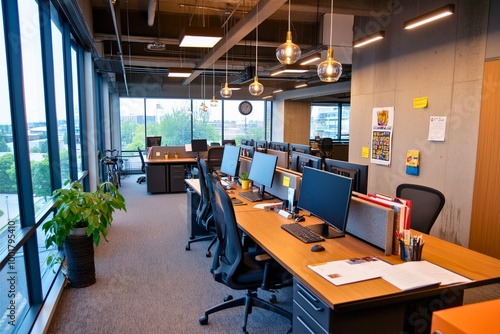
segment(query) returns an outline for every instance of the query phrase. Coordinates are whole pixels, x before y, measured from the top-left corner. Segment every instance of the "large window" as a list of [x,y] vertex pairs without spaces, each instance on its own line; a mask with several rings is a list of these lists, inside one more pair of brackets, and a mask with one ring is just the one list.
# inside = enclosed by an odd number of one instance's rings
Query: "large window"
[[[238,107],[242,100],[219,100],[216,106],[211,106],[209,100],[134,98],[120,98],[121,139],[122,151],[135,151],[138,147],[145,148],[145,136],[162,136],[162,146],[181,146],[189,142],[193,139],[207,139],[208,143],[222,143],[222,139],[234,139],[239,143],[242,137],[247,137],[258,139],[266,139],[266,105],[264,101],[251,101],[253,109],[251,113],[245,116],[239,113]],[[268,120],[267,127],[269,133],[270,125]],[[204,111],[201,103],[205,104]]]
[[323,138],[328,137],[340,141],[349,141],[349,130],[350,104],[335,103],[333,104],[317,104],[311,106],[311,115],[310,138],[318,137]]

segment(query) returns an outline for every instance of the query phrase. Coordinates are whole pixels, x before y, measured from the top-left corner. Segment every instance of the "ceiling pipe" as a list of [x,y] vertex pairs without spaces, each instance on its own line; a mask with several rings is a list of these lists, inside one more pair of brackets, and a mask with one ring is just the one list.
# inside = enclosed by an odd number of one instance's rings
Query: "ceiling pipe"
[[118,47],[118,53],[123,73],[123,77],[126,94],[128,96],[129,94],[126,75],[123,57],[123,53],[122,51],[120,38],[118,30],[115,12],[112,0],[107,0],[109,1],[110,9],[112,16],[113,23]]
[[149,0],[148,5],[148,26],[152,27],[154,23],[156,10],[157,4],[157,0]]

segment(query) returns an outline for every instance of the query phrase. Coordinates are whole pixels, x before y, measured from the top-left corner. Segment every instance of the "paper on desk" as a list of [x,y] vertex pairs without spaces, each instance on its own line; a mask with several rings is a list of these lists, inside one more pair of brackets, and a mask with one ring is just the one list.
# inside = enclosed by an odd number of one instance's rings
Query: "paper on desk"
[[277,206],[281,207],[282,203],[283,202],[279,202],[271,203],[268,202],[264,203],[259,203],[254,205],[254,208],[263,209],[265,209],[267,207],[272,207]]
[[395,265],[382,269],[379,273],[383,279],[387,281],[402,290],[406,290],[415,289],[431,285],[435,285],[438,284],[442,286],[457,283],[461,283],[470,282],[471,280],[427,261],[413,261]]
[[367,256],[367,257],[323,263],[312,265],[308,265],[308,267],[335,285],[340,285],[367,280],[380,277],[379,272],[384,268],[392,266],[388,263],[383,261],[375,257]]

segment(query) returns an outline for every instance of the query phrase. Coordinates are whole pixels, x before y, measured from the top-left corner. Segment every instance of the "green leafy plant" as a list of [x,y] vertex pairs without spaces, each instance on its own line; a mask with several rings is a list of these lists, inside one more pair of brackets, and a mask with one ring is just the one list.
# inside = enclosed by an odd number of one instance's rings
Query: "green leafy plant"
[[242,174],[241,172],[240,179],[243,180],[248,180],[248,172],[243,172]]
[[55,203],[56,212],[53,218],[43,224],[42,229],[46,235],[45,246],[48,248],[55,245],[61,247],[67,238],[75,228],[86,228],[86,232],[87,236],[92,237],[94,243],[97,247],[101,240],[101,235],[107,242],[108,229],[113,220],[113,214],[115,210],[126,210],[125,198],[119,193],[117,188],[111,182],[105,182],[101,184],[95,192],[86,192],[81,184],[75,181],[66,181],[65,184],[70,186],[64,188],[58,189],[53,192],[53,196]]

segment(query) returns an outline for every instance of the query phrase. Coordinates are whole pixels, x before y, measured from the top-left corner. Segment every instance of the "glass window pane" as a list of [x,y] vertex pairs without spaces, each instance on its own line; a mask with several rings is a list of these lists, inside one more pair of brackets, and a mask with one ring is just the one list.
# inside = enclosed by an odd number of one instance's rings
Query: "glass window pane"
[[[58,142],[60,158],[61,178],[62,182],[70,178],[69,160],[67,131],[66,108],[65,86],[65,82],[63,60],[63,46],[62,33],[57,25],[53,21],[51,26],[52,36],[53,60],[54,71],[55,89],[56,107],[58,130]],[[54,14],[57,12],[53,11],[51,12]]]
[[80,116],[79,93],[79,87],[78,83],[79,81],[78,62],[77,51],[73,46],[71,49],[72,72],[73,100],[73,106],[75,132],[76,147],[77,159],[77,169],[79,174],[83,171],[82,152],[82,143],[80,124]]
[[31,170],[35,211],[36,212],[46,204],[52,193],[50,181],[47,134],[45,110],[44,85],[43,81],[41,47],[38,7],[36,1],[32,0],[30,1],[22,1],[18,3],[19,9],[23,72],[24,95],[29,98],[25,98],[25,106],[28,130]]
[[120,109],[121,131],[121,151],[131,150],[137,150],[138,147],[145,150],[145,141],[144,98],[120,98]]
[[21,247],[21,250],[16,253],[9,256],[7,265],[0,271],[0,280],[2,283],[2,292],[0,295],[0,305],[2,317],[2,321],[0,321],[0,333],[15,333],[19,327],[30,306],[27,284],[24,256]]
[[[193,100],[193,139],[207,139],[207,143],[221,143],[222,137],[222,101],[218,101],[216,106],[212,107],[210,104],[210,100]],[[205,106],[205,111],[203,111],[202,102]]]
[[[0,82],[0,253],[7,252],[8,238],[7,229],[9,225],[9,221],[14,221],[15,232],[20,231],[18,195],[17,194],[17,186],[13,145],[13,139],[9,90],[8,83],[4,28],[2,8],[0,5],[0,78],[4,78]],[[4,305],[2,301],[0,305]],[[11,228],[13,223],[10,223]]]
[[242,100],[224,100],[224,140],[235,139],[238,145],[242,138],[265,139],[265,101],[250,101],[252,105],[252,112],[247,116],[240,114],[238,107]]
[[165,99],[148,99],[146,101],[146,136],[162,136],[161,144],[164,146],[182,146],[187,143],[191,143],[191,114],[188,110],[189,104],[189,100]]
[[348,140],[350,135],[350,105],[348,104],[342,104],[341,106],[342,110],[341,129],[341,139],[344,140]]

